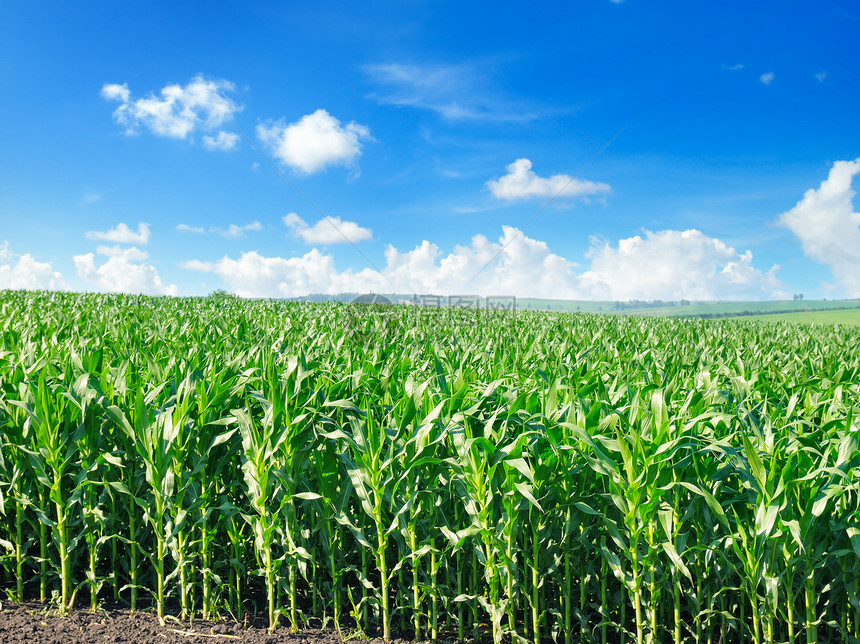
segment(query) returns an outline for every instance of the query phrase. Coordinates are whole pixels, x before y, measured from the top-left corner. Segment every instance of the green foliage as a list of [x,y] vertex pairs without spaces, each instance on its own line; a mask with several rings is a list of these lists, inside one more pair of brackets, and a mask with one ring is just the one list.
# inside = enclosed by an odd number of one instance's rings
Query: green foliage
[[160,617],[174,604],[184,617],[263,611],[274,629],[283,619],[296,631],[312,617],[365,634],[411,628],[418,637],[463,640],[468,633],[512,640],[599,641],[856,641],[860,634],[860,451],[856,419],[860,393],[860,330],[844,326],[803,328],[786,325],[520,312],[240,300],[221,295],[191,299],[2,291],[0,326],[0,575],[11,599],[55,597],[64,611],[83,593],[93,609],[109,592],[135,609],[150,598]]

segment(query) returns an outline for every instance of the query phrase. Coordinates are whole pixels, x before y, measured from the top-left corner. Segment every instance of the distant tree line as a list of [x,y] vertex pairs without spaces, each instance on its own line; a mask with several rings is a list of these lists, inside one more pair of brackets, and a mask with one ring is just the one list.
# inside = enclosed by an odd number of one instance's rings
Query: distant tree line
[[679,306],[691,306],[691,301],[684,299],[677,301],[665,301],[657,299],[653,300],[647,300],[631,299],[626,302],[616,301],[614,304],[614,309],[619,310],[651,308],[665,308]]

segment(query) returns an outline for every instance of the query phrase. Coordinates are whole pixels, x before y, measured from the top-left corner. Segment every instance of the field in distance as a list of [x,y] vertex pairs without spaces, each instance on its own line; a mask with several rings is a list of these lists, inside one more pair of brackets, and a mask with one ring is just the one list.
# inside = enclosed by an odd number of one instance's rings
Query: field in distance
[[804,324],[840,324],[860,326],[860,308],[852,308],[850,309],[838,309],[796,312],[752,315],[733,317],[729,319],[747,320],[759,322],[788,322]]
[[[644,300],[612,301],[572,300],[540,298],[516,298],[516,308],[520,310],[671,317],[744,318],[759,316],[765,321],[776,321],[781,320],[803,322],[860,324],[860,299],[846,300],[807,300],[803,299],[763,301],[692,301],[683,299],[678,301]],[[381,294],[392,303],[434,306],[454,305],[469,308],[487,306],[487,298],[475,296],[453,296],[449,298],[434,295]],[[344,293],[339,295],[316,294],[290,299],[311,302],[349,302],[360,296],[356,293]],[[490,304],[496,308],[508,308],[514,299],[506,296],[489,297]],[[818,311],[845,311],[831,316],[802,315]]]
[[[788,300],[766,301],[691,301],[683,300],[674,302],[656,301],[630,301],[626,302],[540,299],[536,298],[522,298],[517,300],[518,309],[611,314],[660,316],[671,317],[719,317],[746,318],[754,316],[766,321],[776,321],[780,319],[802,322],[827,322],[853,324],[860,324],[860,300]],[[822,311],[833,313],[832,320],[826,316],[809,316],[808,320],[804,314]]]

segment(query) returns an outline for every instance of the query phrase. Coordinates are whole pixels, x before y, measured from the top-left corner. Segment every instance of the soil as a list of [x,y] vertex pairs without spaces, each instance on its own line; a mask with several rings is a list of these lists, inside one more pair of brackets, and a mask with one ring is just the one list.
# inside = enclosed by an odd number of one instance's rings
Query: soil
[[[287,642],[294,644],[339,644],[356,640],[343,640],[333,629],[325,630],[308,629],[292,635],[287,627],[281,627],[273,633],[268,632],[265,619],[249,619],[243,624],[229,619],[180,621],[169,618],[163,627],[153,612],[139,611],[133,614],[123,607],[100,608],[97,612],[77,609],[64,617],[46,610],[45,605],[35,602],[17,604],[4,602],[0,611],[0,642],[7,644],[19,643],[34,644],[146,643],[151,642],[168,644],[177,643],[187,644],[200,643],[210,644],[236,642],[258,644],[273,644]],[[397,637],[388,644],[415,644],[412,640]],[[382,639],[363,640],[361,644],[384,644]]]

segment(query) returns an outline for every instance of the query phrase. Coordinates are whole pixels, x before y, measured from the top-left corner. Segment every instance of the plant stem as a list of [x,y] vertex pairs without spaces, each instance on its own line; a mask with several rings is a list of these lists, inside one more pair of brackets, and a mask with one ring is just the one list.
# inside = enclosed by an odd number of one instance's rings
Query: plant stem
[[23,510],[22,505],[19,501],[16,505],[16,542],[15,546],[16,560],[17,602],[23,602],[23,563],[24,561],[22,548],[23,538]]
[[437,601],[438,592],[436,578],[438,573],[437,562],[437,556],[435,548],[435,543],[433,543],[433,548],[430,553],[431,557],[430,567],[431,595],[431,640],[435,642],[438,636],[438,624]]
[[137,571],[138,573],[136,530],[136,519],[134,509],[134,501],[129,497],[128,508],[129,530],[129,577],[131,588],[130,610],[132,614],[136,611],[138,594]]
[[563,604],[564,602],[564,622],[565,644],[571,644],[572,639],[571,626],[571,605],[572,591],[570,550],[566,548],[564,554],[564,570],[565,572]]
[[[462,552],[458,551],[456,556],[457,564],[457,590],[458,596],[463,594]],[[458,602],[457,608],[458,618],[458,636],[457,641],[461,643],[464,639],[464,617],[463,602]]]
[[69,563],[68,542],[66,520],[66,515],[61,504],[56,503],[58,543],[61,569],[61,590],[62,612],[65,613],[69,605],[70,578],[71,574]]
[[417,550],[417,539],[414,523],[409,528],[409,534],[410,546],[412,554],[412,611],[414,635],[414,640],[418,642],[421,638],[420,608],[419,604],[420,600],[419,589],[419,577],[418,577],[420,566],[419,558],[415,554]]
[[[539,535],[540,523],[539,521],[533,526],[532,537],[532,622],[533,638],[534,644],[540,644],[540,633],[539,576],[539,562],[540,554]],[[532,513],[531,506],[528,513]]]
[[267,543],[264,547],[264,561],[266,576],[266,580],[268,608],[269,631],[274,632],[276,628],[277,624],[275,616],[275,583],[272,556],[271,546]]
[[378,539],[377,564],[380,576],[383,630],[383,639],[387,641],[390,639],[389,598],[389,585],[385,553],[386,547],[381,517],[377,516],[377,535]]
[[295,558],[291,558],[289,565],[290,602],[290,608],[291,630],[294,634],[299,632],[300,629],[297,614],[297,566]]
[[607,597],[607,588],[608,566],[605,558],[601,558],[601,580],[600,584],[601,590],[601,644],[607,644],[608,630],[608,617],[607,608],[608,604]]
[[[47,558],[48,554],[47,550],[48,546],[47,527],[45,523],[40,521],[39,535],[40,539],[40,601],[43,603],[47,601],[47,569],[48,565]],[[46,512],[47,504],[44,493],[40,493],[40,508],[42,513]]]
[[806,628],[807,644],[817,644],[818,640],[817,622],[817,600],[815,596],[815,591],[814,570],[809,570],[805,580],[805,596],[806,618]]

